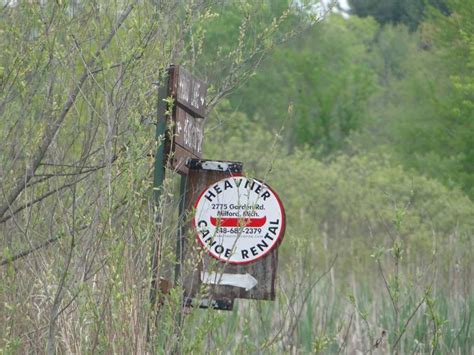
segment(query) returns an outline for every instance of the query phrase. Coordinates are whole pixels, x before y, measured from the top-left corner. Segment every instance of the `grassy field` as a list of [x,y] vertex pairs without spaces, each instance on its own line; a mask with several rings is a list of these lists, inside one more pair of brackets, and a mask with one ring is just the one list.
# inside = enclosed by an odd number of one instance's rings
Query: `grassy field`
[[[421,15],[427,1],[418,1],[417,20],[410,28],[401,24],[379,23],[375,18],[314,13],[317,1],[255,0],[59,1],[1,1],[0,20],[0,354],[307,354],[474,354],[474,133],[474,10],[473,1],[455,0]],[[286,211],[286,234],[280,247],[275,302],[236,300],[233,312],[183,308],[182,280],[158,295],[157,302],[150,301],[151,275],[175,281],[179,186],[179,176],[168,169],[159,196],[153,184],[156,155],[165,137],[155,132],[157,126],[172,126],[173,97],[157,93],[166,67],[180,64],[208,84],[203,158],[242,161],[245,174],[266,181],[280,196]],[[157,106],[167,106],[166,114],[157,113]],[[188,230],[190,243],[195,243],[193,231]],[[157,255],[155,271],[151,255]]]
[[[280,193],[287,211],[288,229],[280,248],[276,302],[238,300],[232,312],[197,309],[181,310],[179,288],[173,289],[161,307],[148,344],[157,353],[176,351],[183,353],[367,353],[439,353],[468,354],[473,352],[472,232],[474,204],[462,194],[373,157],[345,157],[326,163],[313,159],[304,152],[297,152],[273,163],[273,172],[267,175],[268,182]],[[62,281],[63,289],[57,311],[58,349],[62,352],[87,353],[143,353],[146,349],[146,323],[150,315],[148,296],[149,282],[149,236],[153,234],[153,211],[146,199],[136,198],[126,206],[113,209],[114,224],[98,214],[97,235],[82,234],[75,240],[69,235],[27,257],[3,266],[0,279],[1,323],[1,348],[4,353],[43,352],[51,326],[52,312]],[[164,205],[164,233],[160,275],[172,278],[176,229],[176,183],[170,179]],[[127,164],[121,166],[137,173],[136,166]],[[89,212],[84,210],[78,220],[87,217]],[[72,258],[68,259],[73,240]],[[261,177],[266,171],[255,171]],[[65,266],[72,271],[63,274]],[[143,183],[144,193],[149,188]]]

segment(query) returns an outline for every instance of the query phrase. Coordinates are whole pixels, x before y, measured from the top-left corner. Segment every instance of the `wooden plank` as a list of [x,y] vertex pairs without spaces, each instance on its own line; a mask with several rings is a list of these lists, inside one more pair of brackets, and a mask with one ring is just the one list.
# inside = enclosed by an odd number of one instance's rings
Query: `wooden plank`
[[189,171],[188,167],[186,165],[187,159],[199,159],[200,156],[195,155],[190,151],[175,143],[173,146],[173,151],[169,150],[167,161],[168,165],[168,168],[182,175],[187,175]]
[[198,158],[202,157],[202,144],[204,136],[204,132],[203,128],[204,124],[204,119],[194,117],[189,113],[180,107],[176,107],[176,112],[174,128],[174,142]]
[[207,86],[203,81],[196,78],[183,68],[179,66],[172,66],[168,68],[169,79],[168,84],[168,96],[173,97],[176,103],[172,110],[171,118],[172,124],[168,125],[168,130],[166,136],[166,150],[168,159],[167,166],[180,174],[185,175],[189,172],[184,163],[190,158],[196,159],[202,157],[202,146],[204,135],[203,127],[206,108],[206,102]]
[[199,117],[204,118],[206,114],[206,103],[205,99],[207,94],[207,84],[203,81],[197,78],[191,74],[181,66],[171,66],[169,70],[171,75],[170,88],[171,89],[170,93],[173,97],[178,105],[181,106],[187,110],[195,117]]

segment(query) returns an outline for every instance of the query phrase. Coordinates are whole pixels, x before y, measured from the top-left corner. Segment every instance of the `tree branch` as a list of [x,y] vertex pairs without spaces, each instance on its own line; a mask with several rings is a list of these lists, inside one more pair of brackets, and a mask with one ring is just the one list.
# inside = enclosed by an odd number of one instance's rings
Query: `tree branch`
[[[49,238],[49,239],[45,241],[34,246],[27,250],[25,250],[11,257],[8,257],[4,259],[0,262],[0,266],[3,266],[13,262],[24,257],[25,257],[34,252],[45,247],[46,247],[62,238],[65,235],[57,235],[57,236]],[[87,226],[83,226],[79,228],[78,227],[77,231],[80,231],[86,228],[87,228]]]
[[10,219],[16,214],[23,210],[24,209],[29,207],[60,191],[66,188],[73,186],[79,182],[87,178],[91,173],[90,171],[87,175],[81,177],[68,184],[66,184],[58,188],[51,190],[35,199],[19,207],[15,210],[10,212],[11,213],[1,218],[0,219],[0,224],[4,223]]
[[48,126],[38,149],[30,161],[27,166],[25,175],[18,178],[15,184],[5,202],[0,208],[0,218],[4,216],[12,204],[20,194],[26,187],[28,183],[41,163],[50,145],[54,139],[63,123],[69,111],[74,104],[79,93],[87,78],[91,75],[90,68],[94,66],[97,59],[104,50],[108,47],[118,30],[127,18],[138,0],[135,0],[122,14],[115,25],[111,30],[107,37],[89,61],[75,86],[70,92],[68,97],[58,118],[53,123]]

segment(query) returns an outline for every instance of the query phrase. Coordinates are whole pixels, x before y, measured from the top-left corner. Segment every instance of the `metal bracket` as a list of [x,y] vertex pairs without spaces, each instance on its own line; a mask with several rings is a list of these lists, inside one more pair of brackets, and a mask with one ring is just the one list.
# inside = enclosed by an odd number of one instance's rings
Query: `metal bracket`
[[243,169],[243,162],[221,161],[212,160],[194,159],[189,159],[186,161],[186,165],[189,169],[200,170],[215,171],[235,173],[242,173]]
[[184,300],[184,305],[187,307],[197,307],[202,309],[206,309],[211,308],[216,310],[220,310],[231,311],[233,308],[234,300],[230,299],[224,299],[218,300],[210,299],[212,300],[206,299],[200,299],[197,304],[197,302],[191,298],[186,297]]

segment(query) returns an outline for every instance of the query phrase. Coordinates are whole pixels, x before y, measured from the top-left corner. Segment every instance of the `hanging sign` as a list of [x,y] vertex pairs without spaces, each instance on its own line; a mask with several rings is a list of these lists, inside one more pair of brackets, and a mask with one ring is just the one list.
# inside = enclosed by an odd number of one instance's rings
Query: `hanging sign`
[[[242,177],[243,164],[239,162],[193,159],[189,159],[186,164],[189,169],[186,186],[185,205],[188,214],[193,216],[186,225],[186,232],[181,233],[179,241],[180,278],[184,291],[186,305],[191,306],[224,310],[232,310],[235,299],[275,300],[278,263],[278,250],[276,246],[283,237],[283,231],[285,223],[283,210],[273,191],[264,183]],[[231,233],[236,225],[244,230]],[[205,249],[196,247],[196,238]],[[245,240],[254,243],[246,246],[241,243]],[[222,235],[227,239],[226,243],[222,243]],[[216,230],[216,223],[222,230]],[[211,206],[218,202],[221,206]],[[247,232],[242,228],[251,228]],[[206,285],[204,294],[202,285]],[[198,222],[201,226],[196,231]],[[282,212],[273,214],[276,210]],[[197,204],[199,210],[196,215]],[[207,238],[214,235],[214,239]],[[224,199],[225,194],[230,196]]]
[[262,258],[278,246],[284,234],[285,228],[285,215],[283,206],[277,194],[266,184],[257,180],[240,176],[223,179],[205,189],[195,203],[195,210],[194,225],[197,231],[197,240],[212,257],[230,264],[245,264],[254,262]]

